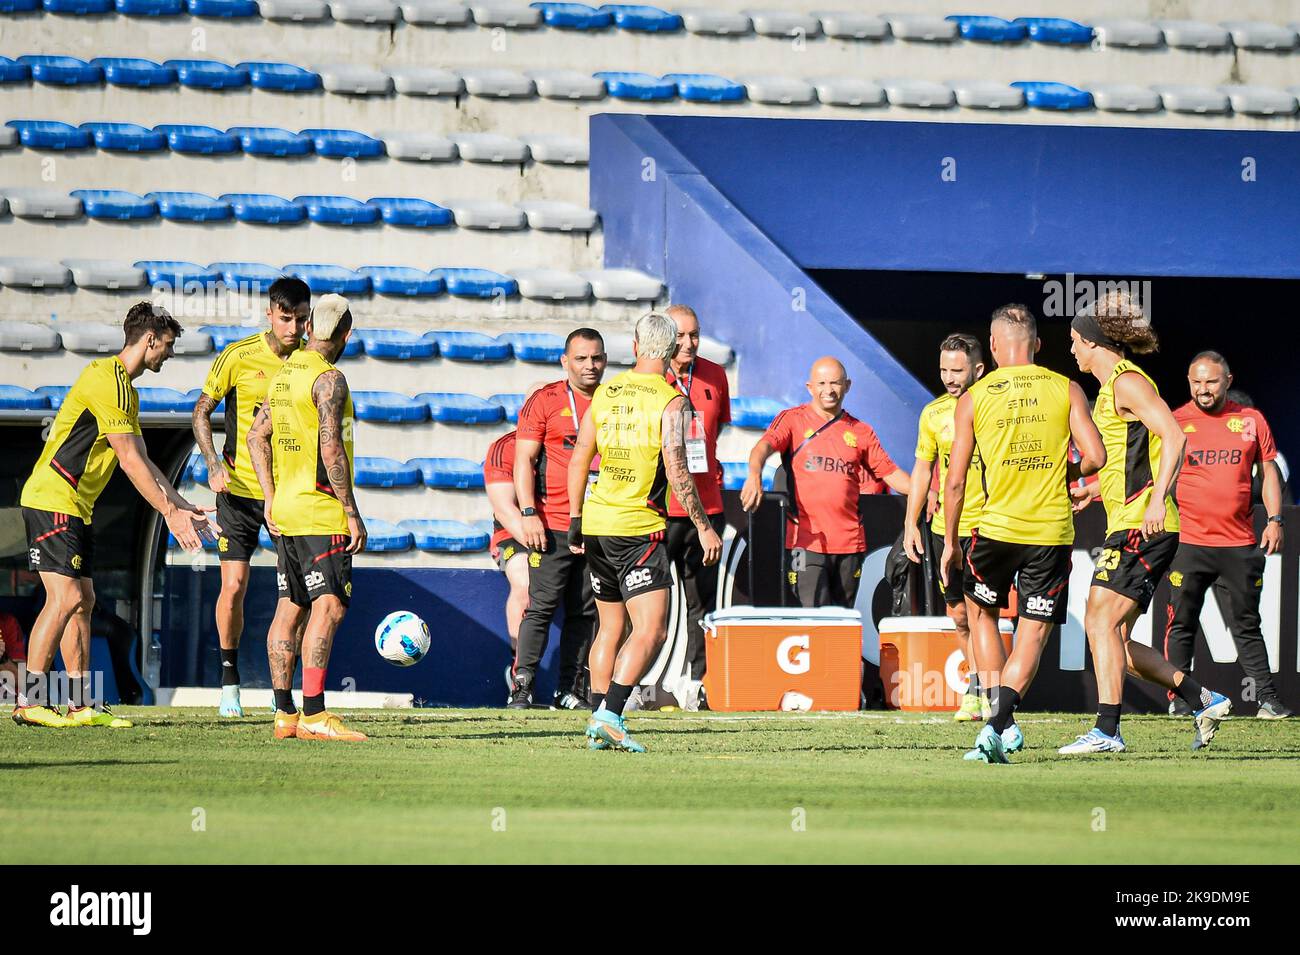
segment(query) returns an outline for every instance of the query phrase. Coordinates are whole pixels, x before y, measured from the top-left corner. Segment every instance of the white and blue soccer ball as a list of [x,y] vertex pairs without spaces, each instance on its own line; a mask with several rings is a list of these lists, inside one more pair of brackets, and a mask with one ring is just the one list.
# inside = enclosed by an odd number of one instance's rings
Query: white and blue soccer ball
[[431,641],[429,629],[421,617],[411,611],[396,611],[385,617],[375,630],[375,648],[383,659],[397,666],[410,666],[420,661],[428,652]]

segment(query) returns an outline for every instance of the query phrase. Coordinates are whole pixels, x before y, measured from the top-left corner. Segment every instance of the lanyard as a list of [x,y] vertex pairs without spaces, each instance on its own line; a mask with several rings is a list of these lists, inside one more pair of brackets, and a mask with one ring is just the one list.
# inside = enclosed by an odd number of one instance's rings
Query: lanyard
[[840,420],[843,415],[843,410],[834,417],[824,423],[812,433],[807,436],[794,450],[790,456],[791,460],[808,444],[824,431]]
[[687,399],[689,404],[693,381],[693,377],[695,360],[693,359],[687,371],[685,388],[682,388],[682,379],[674,372],[674,384]]
[[573,421],[573,425],[575,433],[579,432],[581,423],[577,413],[576,404],[572,387],[566,381],[566,393]]

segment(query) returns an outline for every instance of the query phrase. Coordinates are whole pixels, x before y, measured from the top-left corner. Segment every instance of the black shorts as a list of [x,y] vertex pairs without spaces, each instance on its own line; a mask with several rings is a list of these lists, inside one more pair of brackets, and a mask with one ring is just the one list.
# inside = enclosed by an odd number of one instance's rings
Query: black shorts
[[1145,540],[1140,529],[1117,531],[1106,538],[1091,582],[1093,586],[1110,590],[1135,600],[1144,614],[1149,607],[1157,586],[1173,562],[1179,546],[1179,533],[1166,531]]
[[851,609],[856,601],[865,553],[838,554],[823,554],[796,548],[787,552],[787,579],[793,598],[799,606],[806,608],[829,606],[839,606]]
[[522,554],[527,554],[527,549],[521,544],[512,538],[506,538],[499,542],[494,559],[499,570],[504,573],[508,564],[513,557]]
[[595,600],[611,602],[625,601],[633,596],[673,587],[664,531],[659,531],[648,535],[630,536],[584,536],[585,555]]
[[222,492],[216,497],[216,520],[223,532],[216,542],[220,560],[248,562],[259,546],[259,531],[265,525],[263,501]]
[[28,550],[28,570],[35,572],[50,572],[73,578],[89,578],[93,576],[94,542],[92,528],[78,516],[22,507]]
[[[959,537],[957,541],[959,549],[963,556],[963,560],[950,575],[950,582],[947,588],[943,588],[941,572],[936,573],[945,604],[949,606],[959,606],[964,603],[965,555],[969,547],[970,537]],[[936,562],[941,561],[945,543],[944,536],[931,531],[933,550]]]
[[1024,618],[1058,624],[1065,619],[1071,563],[1071,545],[1044,545],[1009,543],[979,536],[978,532],[973,534],[965,555],[967,571],[964,576],[964,594],[985,609],[1006,609],[1009,604],[1009,593],[1013,583],[1018,591],[1018,615]]
[[352,556],[345,551],[350,542],[349,534],[312,536],[281,536],[276,538],[278,598],[291,600],[297,607],[309,607],[315,599],[326,595],[337,597],[345,607],[350,603],[351,590]]

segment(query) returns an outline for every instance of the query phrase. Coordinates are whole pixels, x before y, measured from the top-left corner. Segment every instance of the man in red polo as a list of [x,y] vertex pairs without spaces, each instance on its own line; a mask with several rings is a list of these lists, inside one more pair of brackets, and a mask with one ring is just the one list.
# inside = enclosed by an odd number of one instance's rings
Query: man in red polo
[[[1177,485],[1177,501],[1181,518],[1180,545],[1170,569],[1171,601],[1165,655],[1175,667],[1190,672],[1198,623],[1207,589],[1214,586],[1245,672],[1254,683],[1259,717],[1276,719],[1294,715],[1280,699],[1272,679],[1259,613],[1266,556],[1282,550],[1282,480],[1275,460],[1277,453],[1269,426],[1260,411],[1226,399],[1233,380],[1225,357],[1207,350],[1193,358],[1188,377],[1192,400],[1173,413],[1186,438],[1185,454]],[[1263,502],[1269,518],[1261,539],[1257,539],[1253,526],[1252,473],[1257,466],[1261,470]],[[1182,702],[1171,701],[1171,713]]]
[[[698,355],[701,328],[695,311],[688,305],[672,305],[666,312],[678,329],[676,354],[670,360],[666,380],[685,397],[692,413],[686,437],[687,462],[707,517],[720,538],[724,529],[722,486],[722,467],[717,458],[717,442],[721,427],[731,421],[729,384],[723,367]],[[686,602],[687,656],[691,681],[702,681],[705,670],[705,641],[700,622],[716,601],[719,566],[706,567],[697,529],[674,495],[669,495],[666,539],[667,552],[683,588]]]
[[899,494],[908,494],[910,479],[887,455],[871,427],[843,410],[843,401],[852,385],[841,362],[832,357],[823,357],[813,365],[806,386],[812,399],[808,403],[779,413],[752,451],[741,499],[746,510],[755,511],[762,501],[761,470],[772,453],[780,453],[791,493],[785,544],[789,553],[787,581],[800,605],[807,608],[835,605],[851,608],[855,602],[867,546],[858,508],[864,470]]

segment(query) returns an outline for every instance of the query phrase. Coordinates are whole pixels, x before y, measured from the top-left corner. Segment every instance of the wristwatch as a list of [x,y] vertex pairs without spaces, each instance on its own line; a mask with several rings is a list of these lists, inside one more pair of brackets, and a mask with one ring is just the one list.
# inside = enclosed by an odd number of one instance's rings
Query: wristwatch
[[1267,518],[1267,523],[1275,523],[1279,525],[1284,525],[1284,517],[1280,514],[1276,515],[1272,515]]
[[534,507],[524,507],[520,512],[522,517],[532,517],[537,515],[537,509]]

